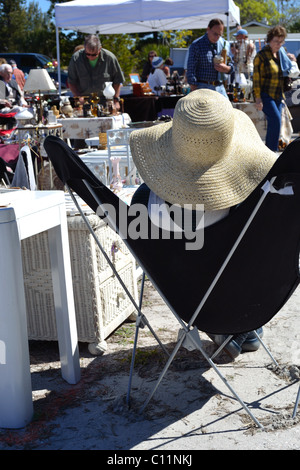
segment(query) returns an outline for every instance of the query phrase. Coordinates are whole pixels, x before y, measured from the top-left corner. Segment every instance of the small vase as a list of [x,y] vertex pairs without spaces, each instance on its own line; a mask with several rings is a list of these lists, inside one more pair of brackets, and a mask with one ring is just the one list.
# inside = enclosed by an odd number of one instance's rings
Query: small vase
[[112,167],[113,167],[112,172],[112,179],[110,183],[110,188],[115,190],[119,190],[122,189],[123,186],[122,181],[119,170],[119,166],[120,158],[111,157]]
[[103,95],[104,95],[106,99],[108,99],[112,100],[115,94],[115,91],[112,85],[112,82],[105,82],[105,89],[103,91]]

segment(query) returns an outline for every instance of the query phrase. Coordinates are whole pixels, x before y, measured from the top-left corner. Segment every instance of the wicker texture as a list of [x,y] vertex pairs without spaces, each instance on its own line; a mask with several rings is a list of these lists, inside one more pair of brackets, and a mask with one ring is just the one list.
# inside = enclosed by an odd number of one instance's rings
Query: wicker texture
[[[86,226],[81,216],[69,216],[68,221],[68,228],[73,285],[78,337],[79,341],[93,343],[89,347],[90,351],[96,354],[105,348],[105,339],[127,318],[134,313],[134,308],[122,288]],[[53,293],[47,231],[22,241],[23,266],[28,323],[28,339],[43,340],[57,340],[54,300]],[[100,242],[111,259],[133,297],[137,300],[137,288],[135,274],[135,261],[120,238],[95,215],[89,215],[88,219]]]

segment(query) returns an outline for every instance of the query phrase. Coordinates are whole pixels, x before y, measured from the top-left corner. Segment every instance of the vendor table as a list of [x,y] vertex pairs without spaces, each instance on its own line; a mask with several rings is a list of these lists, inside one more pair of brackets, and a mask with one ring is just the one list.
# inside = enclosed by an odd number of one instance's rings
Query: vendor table
[[158,96],[154,95],[146,95],[141,97],[133,96],[124,96],[124,109],[125,113],[128,113],[130,117],[132,122],[149,121],[153,121],[157,119],[157,108]]
[[104,117],[68,118],[62,119],[58,119],[57,122],[63,126],[63,139],[86,139],[90,137],[98,136],[99,134],[105,132],[109,129],[120,128],[129,124],[131,120],[128,114],[124,113],[119,115]]
[[172,95],[170,96],[160,96],[157,105],[157,113],[158,117],[162,116],[163,115],[167,115],[173,117],[175,107],[179,99],[186,95]]
[[26,315],[26,306],[21,251],[21,240],[27,238],[44,231],[48,231],[49,248],[52,270],[53,288],[55,300],[56,321],[61,365],[61,372],[64,379],[71,384],[77,383],[80,378],[80,372],[78,346],[69,249],[66,213],[64,195],[63,191],[39,191],[9,190],[0,194],[0,237],[2,245],[0,257],[0,296],[1,300],[0,321],[0,427],[7,428],[18,428],[23,427],[30,422],[33,414],[32,396]]
[[141,97],[129,96],[124,96],[124,108],[125,112],[129,114],[132,121],[133,122],[154,121],[159,117],[163,115],[168,115],[173,117],[174,109],[178,100],[185,95],[162,96],[150,95],[146,95]]

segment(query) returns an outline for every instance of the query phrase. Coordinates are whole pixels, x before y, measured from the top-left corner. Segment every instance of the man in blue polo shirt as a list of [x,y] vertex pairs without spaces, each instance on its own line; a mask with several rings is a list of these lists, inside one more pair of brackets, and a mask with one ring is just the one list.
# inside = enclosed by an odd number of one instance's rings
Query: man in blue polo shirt
[[229,56],[229,44],[222,37],[224,30],[224,24],[222,20],[218,19],[212,19],[209,23],[206,33],[191,44],[188,54],[187,73],[187,79],[192,91],[201,88],[206,88],[214,90],[222,94],[227,97],[226,91],[223,83],[224,74],[230,74],[233,70],[233,63],[229,62],[230,63],[223,62],[219,63],[215,62],[214,57],[221,55],[222,50],[225,48],[227,52],[227,56]]

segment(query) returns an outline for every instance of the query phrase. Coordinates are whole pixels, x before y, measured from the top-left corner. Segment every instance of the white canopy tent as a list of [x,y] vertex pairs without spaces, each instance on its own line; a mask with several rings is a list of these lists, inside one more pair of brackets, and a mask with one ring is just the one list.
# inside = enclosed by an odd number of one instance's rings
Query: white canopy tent
[[217,17],[223,20],[229,36],[229,27],[240,23],[240,13],[239,9],[232,0],[176,0],[74,0],[67,3],[55,4],[56,38],[57,45],[58,75],[60,77],[59,29],[69,29],[90,34],[115,34],[149,32],[168,30],[197,29],[206,28],[210,20]]

